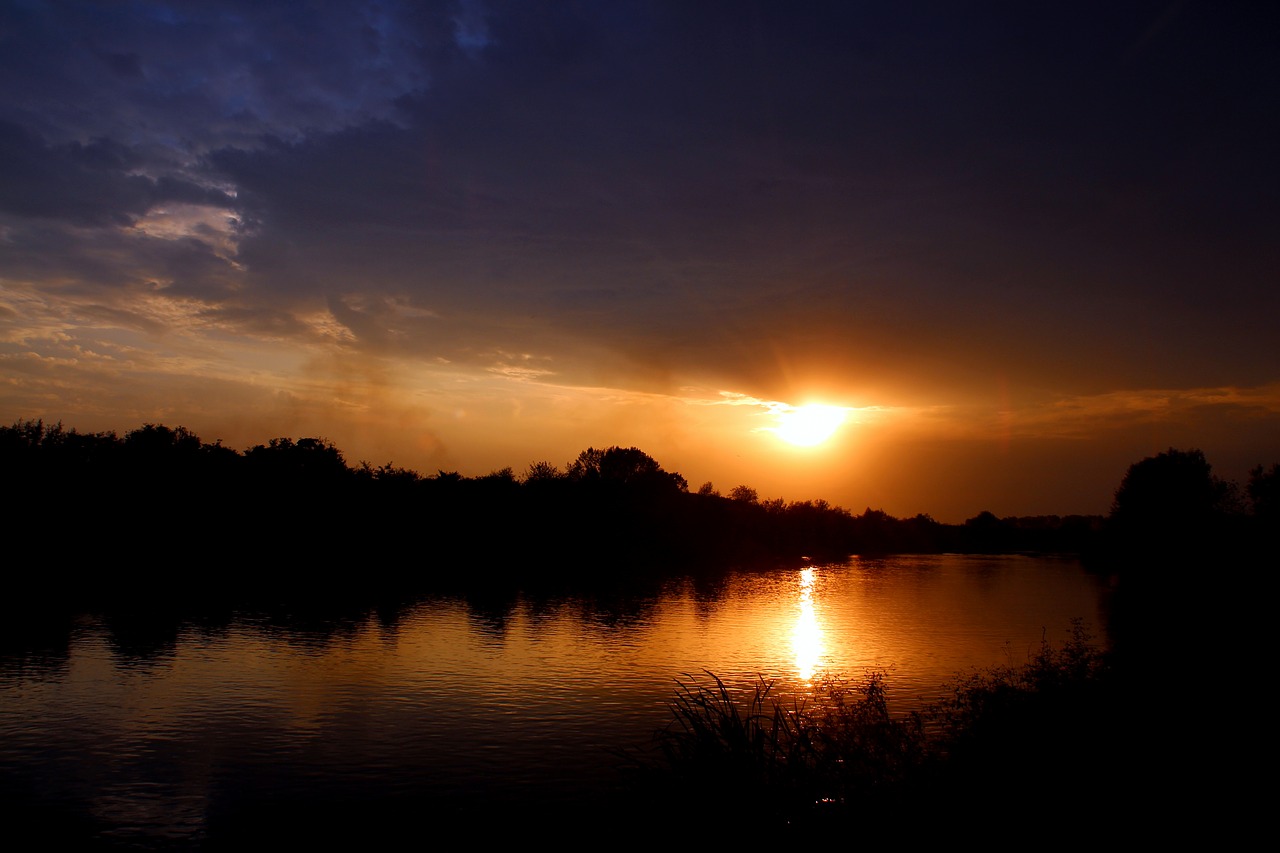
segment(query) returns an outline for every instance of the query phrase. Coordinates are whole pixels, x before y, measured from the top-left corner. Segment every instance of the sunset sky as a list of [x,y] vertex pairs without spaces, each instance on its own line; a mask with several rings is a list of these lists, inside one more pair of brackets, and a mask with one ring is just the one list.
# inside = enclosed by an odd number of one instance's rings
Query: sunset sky
[[[1280,17],[1268,4],[1181,2],[966,3],[578,2],[0,2],[0,421],[41,418],[89,432],[165,422],[239,449],[279,436],[325,436],[356,461],[474,474],[546,460],[562,466],[586,446],[637,445],[692,484],[751,485],[764,497],[825,498],[841,506],[958,521],[973,515],[1105,512],[1127,464],[1171,446],[1202,448],[1220,475],[1243,482],[1250,467],[1280,458]],[[835,406],[839,426],[828,441],[795,446],[777,432],[792,406]]]

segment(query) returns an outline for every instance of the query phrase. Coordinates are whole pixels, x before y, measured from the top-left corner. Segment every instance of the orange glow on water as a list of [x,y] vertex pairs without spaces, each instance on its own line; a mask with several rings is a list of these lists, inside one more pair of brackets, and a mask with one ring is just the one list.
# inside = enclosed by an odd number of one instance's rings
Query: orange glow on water
[[796,658],[796,665],[799,677],[807,682],[812,679],[824,656],[823,635],[818,619],[814,602],[815,568],[806,568],[800,572],[800,589],[799,612],[793,633],[793,642]]

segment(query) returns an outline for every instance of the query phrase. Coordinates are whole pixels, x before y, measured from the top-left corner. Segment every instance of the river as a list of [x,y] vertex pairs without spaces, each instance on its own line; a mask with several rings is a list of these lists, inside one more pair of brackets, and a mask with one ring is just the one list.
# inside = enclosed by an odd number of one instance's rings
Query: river
[[848,563],[726,575],[713,581],[674,577],[647,595],[430,596],[357,614],[247,611],[158,623],[94,613],[75,614],[55,638],[9,643],[0,659],[0,766],[11,811],[31,822],[53,822],[104,843],[153,849],[216,842],[222,828],[278,808],[281,822],[304,804],[365,803],[410,803],[429,815],[475,814],[477,804],[577,802],[624,785],[628,751],[643,750],[668,719],[676,683],[713,673],[734,689],[764,678],[783,702],[804,701],[825,674],[857,678],[872,670],[885,672],[892,707],[909,711],[943,694],[950,678],[976,668],[1024,663],[1043,641],[1061,643],[1075,619],[1101,639],[1105,586],[1072,559],[1059,557],[930,555],[851,559]]

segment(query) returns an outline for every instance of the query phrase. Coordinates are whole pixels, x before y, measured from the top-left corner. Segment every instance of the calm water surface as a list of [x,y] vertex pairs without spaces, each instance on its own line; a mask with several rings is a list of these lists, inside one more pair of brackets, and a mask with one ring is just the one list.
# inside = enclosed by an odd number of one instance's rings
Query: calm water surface
[[29,801],[60,804],[84,814],[100,835],[141,844],[201,841],[218,813],[246,802],[316,798],[403,798],[435,803],[565,796],[617,784],[622,762],[616,750],[642,747],[669,718],[667,706],[677,679],[711,670],[731,685],[748,685],[758,676],[777,681],[778,696],[803,696],[825,672],[857,677],[872,669],[887,671],[892,705],[905,711],[942,694],[950,677],[973,668],[1024,662],[1043,639],[1060,643],[1075,617],[1099,637],[1102,588],[1070,558],[941,556],[854,559],[850,564],[731,576],[717,582],[671,581],[656,595],[620,602],[576,597],[483,604],[445,597],[424,599],[392,615],[306,631],[259,615],[239,614],[216,626],[182,625],[162,642],[133,645],[99,617],[82,617],[58,654],[8,653],[0,665],[0,774]]

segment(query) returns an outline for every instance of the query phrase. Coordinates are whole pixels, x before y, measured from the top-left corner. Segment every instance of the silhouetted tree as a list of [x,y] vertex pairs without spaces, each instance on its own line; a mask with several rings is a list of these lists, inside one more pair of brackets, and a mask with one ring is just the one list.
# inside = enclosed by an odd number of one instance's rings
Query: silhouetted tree
[[[198,481],[206,479],[207,470],[220,460],[205,453],[200,438],[182,426],[175,428],[154,424],[147,424],[126,434],[123,441],[122,467],[118,482],[138,490],[138,494],[152,498],[153,511],[173,511],[175,501],[187,501],[188,494],[199,489]],[[156,501],[158,488],[166,496],[164,500]]]
[[1197,449],[1185,451],[1171,449],[1131,465],[1116,492],[1111,512],[1111,519],[1126,528],[1145,531],[1185,531],[1188,525],[1199,528],[1230,507],[1232,495],[1231,486],[1215,477],[1203,453]]
[[0,427],[0,452],[3,452],[6,459],[11,459],[19,452],[35,452],[48,440],[52,444],[52,436],[62,432],[61,422],[47,428],[42,419],[34,420],[20,420],[7,427]]
[[300,488],[308,488],[323,484],[336,485],[353,478],[353,472],[347,467],[341,451],[328,440],[320,438],[303,438],[296,440],[282,437],[271,439],[267,445],[258,445],[247,450],[244,455],[248,469],[255,478]]
[[155,459],[165,458],[171,460],[181,457],[194,457],[201,451],[202,443],[199,437],[182,426],[172,429],[166,426],[149,423],[138,429],[126,433],[124,443],[126,450],[137,457]]
[[1251,470],[1247,490],[1253,514],[1258,520],[1273,525],[1280,521],[1280,463],[1273,463],[1269,470],[1260,465]]
[[964,523],[965,550],[984,552],[999,551],[1003,543],[1003,535],[1006,531],[1006,526],[994,513],[984,510],[974,517],[967,519]]
[[[202,543],[191,562],[214,567],[228,587],[240,583],[284,589],[297,582],[302,566],[352,559],[377,567],[365,580],[412,574],[400,559],[375,558],[401,549],[405,530],[420,536],[427,565],[448,565],[461,556],[484,551],[523,576],[533,564],[554,565],[549,572],[598,572],[601,554],[624,558],[637,571],[653,571],[659,566],[766,565],[804,555],[838,560],[852,553],[952,550],[974,546],[964,527],[940,524],[924,515],[904,521],[870,508],[859,518],[822,500],[787,503],[780,498],[762,501],[754,488],[740,484],[723,499],[709,481],[690,496],[686,480],[635,447],[587,448],[563,472],[548,462],[533,463],[521,478],[507,467],[473,479],[448,470],[429,477],[393,465],[348,467],[340,451],[324,438],[277,438],[239,453],[220,444],[204,444],[188,429],[147,423],[119,438],[113,433],[84,434],[40,421],[21,421],[0,429],[0,468],[5,474],[10,507],[6,519],[13,529],[60,543],[69,523],[77,527],[70,562],[96,567],[102,554],[127,554],[128,575],[139,583],[170,576],[169,555]],[[1038,531],[1054,532],[1059,522],[1021,526],[1007,518],[999,523],[1020,537],[1000,536],[991,548],[1051,541]],[[1258,514],[1266,514],[1277,473],[1256,471],[1249,493]],[[122,572],[86,572],[100,589],[118,583]],[[555,552],[556,560],[509,560],[539,549]],[[72,515],[49,513],[50,506],[68,506],[71,499],[77,508]],[[1123,491],[1117,505],[1127,505],[1129,490]],[[274,566],[265,574],[249,567]]]
[[652,457],[635,447],[625,448],[614,446],[603,450],[588,448],[569,464],[566,475],[572,481],[582,483],[598,483],[629,487],[639,486],[678,491],[687,491],[687,481],[679,474],[666,472]]
[[554,481],[564,476],[558,467],[547,461],[540,461],[529,465],[523,477],[523,483],[540,483]]
[[357,479],[387,484],[407,485],[419,482],[422,478],[418,472],[411,469],[393,466],[390,462],[378,467],[373,467],[366,461],[362,460],[354,472]]
[[1227,552],[1247,549],[1248,531],[1244,529],[1245,516],[1239,514],[1236,488],[1213,475],[1211,467],[1201,451],[1171,449],[1131,465],[1117,490],[1108,523],[1112,558],[1121,560],[1117,570],[1132,577],[1160,577],[1169,579],[1200,570],[1210,555],[1225,560]]

